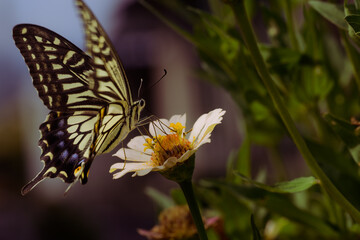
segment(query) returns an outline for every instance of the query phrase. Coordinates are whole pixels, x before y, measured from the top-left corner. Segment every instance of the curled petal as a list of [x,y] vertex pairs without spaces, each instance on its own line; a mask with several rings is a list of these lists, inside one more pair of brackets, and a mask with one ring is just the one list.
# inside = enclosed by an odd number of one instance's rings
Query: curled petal
[[177,161],[178,162],[183,162],[190,158],[197,150],[198,149],[192,149],[194,150],[189,150],[182,155]]
[[120,178],[126,174],[130,172],[135,172],[147,170],[148,170],[149,173],[152,169],[152,167],[146,164],[142,163],[116,163],[111,166],[110,171],[111,173],[117,170],[120,170],[120,172],[118,172],[113,175],[113,179],[117,179]]
[[135,176],[143,176],[151,172],[152,171],[158,171],[163,169],[163,167],[161,166],[157,167],[151,167],[144,169],[139,170],[135,172],[132,176],[134,177]]
[[120,169],[120,170],[124,169],[125,163],[116,163],[112,165],[109,171],[111,173],[115,171]]
[[143,176],[149,173],[154,169],[152,168],[147,168],[145,169],[139,170],[135,171],[135,172],[132,176],[132,177],[139,176]]
[[222,116],[225,114],[225,110],[219,108],[212,111],[207,114],[203,114],[195,123],[193,127],[192,131],[190,135],[189,140],[195,144],[193,145],[197,148],[204,143],[210,142],[210,137],[213,130],[215,126],[221,122],[223,118]]
[[169,158],[164,162],[163,166],[166,168],[171,168],[176,165],[176,164],[178,161],[179,160],[175,157],[171,157]]

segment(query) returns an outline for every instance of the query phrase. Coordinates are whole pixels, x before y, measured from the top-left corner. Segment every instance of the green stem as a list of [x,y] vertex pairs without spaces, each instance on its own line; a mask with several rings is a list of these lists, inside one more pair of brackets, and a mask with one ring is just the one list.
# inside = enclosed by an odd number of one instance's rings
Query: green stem
[[344,32],[341,32],[341,39],[344,46],[344,48],[349,59],[353,70],[355,81],[357,85],[359,92],[360,90],[360,72],[358,68],[360,60],[359,59],[357,54],[358,54],[357,52],[351,44],[348,38]]
[[285,13],[287,25],[288,30],[289,34],[290,41],[293,49],[298,50],[299,50],[299,47],[296,35],[294,20],[292,12],[292,2],[288,0],[286,0],[284,1],[285,9]]
[[253,62],[271,98],[276,109],[288,131],[295,144],[315,176],[321,181],[322,185],[332,198],[338,202],[359,224],[360,222],[360,213],[341,193],[322,170],[311,153],[302,137],[296,127],[295,124],[285,106],[277,88],[276,87],[266,67],[264,60],[261,56],[253,30],[248,18],[243,0],[227,0],[234,12],[237,20],[244,40],[251,54]]
[[184,180],[186,181],[178,182],[184,194],[188,204],[191,213],[195,224],[199,234],[200,240],[206,240],[208,239],[206,233],[203,222],[196,199],[194,193],[192,183],[190,180]]

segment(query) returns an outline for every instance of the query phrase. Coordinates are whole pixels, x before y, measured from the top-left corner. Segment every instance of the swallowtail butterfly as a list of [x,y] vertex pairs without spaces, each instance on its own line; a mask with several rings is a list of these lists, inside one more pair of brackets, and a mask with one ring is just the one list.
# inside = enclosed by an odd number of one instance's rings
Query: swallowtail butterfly
[[21,24],[13,27],[13,37],[17,46],[25,60],[40,98],[50,111],[44,123],[40,125],[41,137],[38,144],[42,150],[41,159],[44,163],[44,167],[36,177],[23,187],[22,194],[26,194],[34,188],[39,182],[48,177],[53,178],[58,177],[67,183],[71,183],[67,190],[79,179],[84,185],[87,181],[90,165],[96,156],[111,150],[126,137],[128,133],[138,125],[141,111],[145,105],[145,100],[133,101],[127,78],[120,60],[104,30],[94,15],[82,0],[76,0],[76,4],[84,24],[85,29],[87,54],[63,37],[50,30],[40,26],[29,24]]

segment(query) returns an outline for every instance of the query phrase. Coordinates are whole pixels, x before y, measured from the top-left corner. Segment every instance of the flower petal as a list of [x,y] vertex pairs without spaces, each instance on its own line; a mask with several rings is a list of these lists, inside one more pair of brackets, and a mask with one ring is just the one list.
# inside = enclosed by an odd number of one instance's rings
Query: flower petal
[[125,148],[121,148],[114,154],[112,155],[127,161],[146,162],[150,161],[151,159],[151,155],[148,154],[143,152],[138,151],[133,149]]
[[175,115],[170,118],[169,123],[173,123],[175,124],[179,122],[180,123],[184,126],[186,126],[186,113],[182,115]]
[[163,165],[165,169],[166,168],[171,168],[176,165],[176,164],[178,161],[179,160],[175,157],[171,157],[169,158],[165,161]]
[[[149,165],[141,163],[126,163],[125,165],[120,163],[116,163],[118,164],[113,164],[110,169],[111,172],[113,172],[116,170],[120,170],[120,172],[115,173],[113,176],[114,179],[117,179],[121,177],[130,172],[136,172],[141,171],[146,169],[150,170],[148,171],[149,173],[152,169],[153,168]],[[119,167],[121,168],[118,168]]]
[[[128,144],[126,145],[131,149],[132,149],[136,150],[140,152],[144,152],[146,140],[146,139],[151,137],[144,135],[142,136],[137,136],[130,140]],[[150,155],[154,152],[150,149],[146,149],[145,153]]]
[[168,120],[166,119],[159,119],[154,121],[149,124],[149,131],[151,136],[155,136],[160,135],[158,134],[164,135],[164,131],[166,134],[170,133],[169,127],[168,126],[170,125]]
[[212,132],[215,126],[221,122],[226,111],[219,108],[212,111],[207,114],[203,114],[195,123],[192,129],[192,131],[190,135],[189,140],[194,143],[194,147],[197,148],[201,145],[210,141],[211,132]]
[[197,150],[198,149],[191,149],[193,150],[189,150],[184,153],[177,161],[178,162],[183,162],[190,158]]
[[142,169],[135,172],[132,176],[132,177],[139,176],[143,176],[151,172],[152,171],[156,170],[154,169],[156,168],[152,167],[149,166],[148,168]]
[[123,162],[121,163],[116,163],[111,166],[109,172],[111,173],[117,170],[123,170],[124,168],[125,163]]

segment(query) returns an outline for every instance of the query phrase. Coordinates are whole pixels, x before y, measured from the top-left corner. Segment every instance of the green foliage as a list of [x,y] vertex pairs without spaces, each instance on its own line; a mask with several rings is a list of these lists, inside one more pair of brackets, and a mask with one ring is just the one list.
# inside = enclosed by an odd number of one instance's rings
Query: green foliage
[[303,177],[291,180],[292,181],[281,182],[277,183],[273,186],[271,186],[255,181],[235,172],[236,175],[241,177],[244,181],[252,184],[253,185],[268,191],[270,192],[285,193],[294,193],[306,190],[317,183],[317,180],[313,177],[312,176],[308,177]]
[[253,215],[251,215],[251,224],[253,232],[253,240],[260,240],[262,239],[258,229],[257,228],[255,224]]
[[160,192],[153,188],[147,188],[145,192],[154,202],[161,210],[168,208],[169,208],[175,205],[174,201],[166,195]]
[[[208,10],[187,7],[174,0],[170,6],[166,1],[156,0],[183,21],[183,25],[177,25],[148,3],[142,0],[144,6],[196,47],[202,67],[196,71],[199,77],[227,91],[237,105],[243,116],[238,125],[244,127],[242,144],[238,150],[224,156],[228,161],[226,178],[201,181],[197,191],[203,207],[221,216],[224,222],[224,230],[228,239],[310,239],[358,239],[360,226],[360,174],[360,124],[354,117],[360,114],[359,96],[360,86],[360,22],[359,1],[346,1],[341,6],[330,1],[281,1],[277,0],[263,1],[245,1],[246,9],[251,21],[258,40],[249,43],[246,32],[238,15],[240,1],[226,1],[208,0]],[[252,149],[259,146],[268,151],[273,171],[265,168],[265,174],[269,179],[257,180],[257,175],[252,169],[256,160],[252,154]],[[290,136],[305,161],[300,160],[297,150],[284,155],[284,144]],[[260,50],[260,60],[253,51],[254,47]],[[275,90],[269,86],[267,80],[274,84]],[[264,80],[264,72],[271,76]],[[179,26],[190,25],[190,30]],[[262,69],[261,61],[266,61]],[[173,195],[179,202],[179,196]]]

